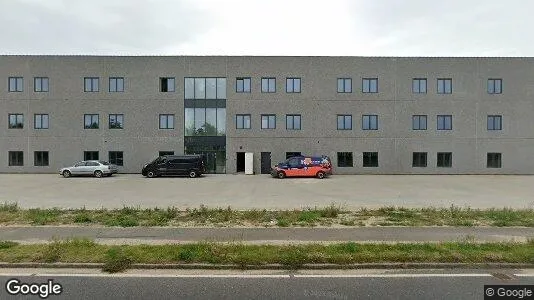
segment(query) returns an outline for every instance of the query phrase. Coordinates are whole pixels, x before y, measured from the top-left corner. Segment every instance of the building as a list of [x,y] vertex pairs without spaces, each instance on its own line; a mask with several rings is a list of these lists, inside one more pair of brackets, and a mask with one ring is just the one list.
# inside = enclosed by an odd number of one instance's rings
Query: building
[[297,153],[313,155],[322,154],[331,156],[336,174],[534,174],[534,58],[461,58],[339,57],[160,56],[146,57],[97,56],[0,56],[0,129],[0,173],[54,173],[61,167],[83,159],[109,160],[120,165],[122,172],[138,173],[144,163],[163,153],[204,153],[211,173],[234,173],[244,169],[244,152],[254,152],[254,173],[267,172],[271,165]]

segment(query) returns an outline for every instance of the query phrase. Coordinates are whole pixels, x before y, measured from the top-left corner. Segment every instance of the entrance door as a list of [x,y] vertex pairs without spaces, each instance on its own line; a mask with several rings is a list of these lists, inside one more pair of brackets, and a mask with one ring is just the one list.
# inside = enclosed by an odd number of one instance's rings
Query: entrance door
[[236,155],[237,155],[236,160],[236,172],[245,172],[245,152],[237,152]]
[[261,174],[270,174],[271,168],[271,152],[261,152]]

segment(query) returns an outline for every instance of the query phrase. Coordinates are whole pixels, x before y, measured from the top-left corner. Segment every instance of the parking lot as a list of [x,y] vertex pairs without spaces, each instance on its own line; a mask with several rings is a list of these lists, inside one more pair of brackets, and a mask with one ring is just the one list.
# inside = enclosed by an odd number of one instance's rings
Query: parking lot
[[349,209],[357,209],[363,207],[375,208],[386,206],[421,207],[448,207],[452,205],[475,208],[503,207],[524,208],[534,208],[534,176],[434,175],[338,175],[322,180],[311,178],[286,179],[282,180],[272,178],[267,175],[206,175],[201,178],[190,179],[181,177],[148,179],[136,174],[120,174],[106,178],[79,177],[73,178],[64,178],[54,174],[0,174],[0,202],[16,202],[23,208],[38,207],[85,208],[120,208],[124,206],[157,207],[175,206],[180,208],[197,207],[202,204],[211,207],[231,207],[237,209],[288,209],[319,206],[323,207],[334,203]]

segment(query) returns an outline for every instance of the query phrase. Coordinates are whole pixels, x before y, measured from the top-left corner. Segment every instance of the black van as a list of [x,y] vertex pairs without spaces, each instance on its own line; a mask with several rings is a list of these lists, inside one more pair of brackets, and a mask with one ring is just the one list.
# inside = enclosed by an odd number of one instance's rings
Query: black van
[[166,156],[161,156],[149,163],[144,165],[142,169],[142,175],[151,178],[159,176],[187,175],[192,178],[201,176],[205,172],[205,168],[203,158],[201,155],[164,155]]

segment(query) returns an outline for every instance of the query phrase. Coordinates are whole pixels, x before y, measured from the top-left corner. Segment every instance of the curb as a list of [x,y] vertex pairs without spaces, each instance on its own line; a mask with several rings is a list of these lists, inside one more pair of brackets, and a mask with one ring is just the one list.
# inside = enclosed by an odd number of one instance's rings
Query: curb
[[[329,270],[352,269],[527,269],[534,268],[534,263],[372,263],[350,264],[341,265],[339,264],[316,264],[290,265],[277,264],[255,265],[223,264],[184,263],[186,264],[131,264],[128,269],[191,269],[214,270],[293,270],[297,269],[304,270]],[[0,268],[46,268],[59,269],[66,268],[89,269],[96,269],[104,267],[104,263],[10,263],[0,262]]]

